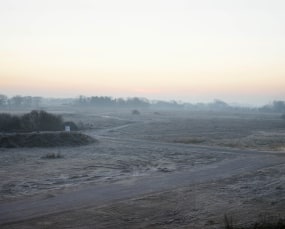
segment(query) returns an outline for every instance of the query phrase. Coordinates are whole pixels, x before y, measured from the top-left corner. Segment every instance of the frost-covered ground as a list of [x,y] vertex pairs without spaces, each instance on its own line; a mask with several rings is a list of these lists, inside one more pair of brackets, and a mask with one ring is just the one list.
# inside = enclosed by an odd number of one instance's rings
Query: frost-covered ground
[[[90,145],[78,147],[44,148],[0,149],[0,206],[24,200],[40,200],[70,193],[92,186],[97,187],[110,184],[138,185],[143,188],[143,182],[155,180],[159,177],[163,178],[175,179],[174,186],[155,184],[154,192],[140,190],[138,196],[132,193],[130,197],[102,206],[78,206],[79,210],[66,213],[54,212],[57,214],[7,225],[2,228],[32,228],[36,227],[55,228],[95,228],[133,228],[201,228],[220,228],[224,214],[232,215],[236,221],[250,222],[258,218],[260,214],[285,217],[285,151],[285,123],[276,115],[252,114],[214,113],[150,111],[141,111],[141,115],[132,115],[130,110],[121,112],[116,111],[71,113],[65,113],[63,117],[79,122],[87,128],[84,132],[100,141]],[[187,184],[187,176],[194,174],[201,174],[201,180],[197,179]],[[50,153],[61,154],[61,158],[46,160],[45,156]],[[233,171],[228,164],[236,161],[240,163]],[[260,164],[267,159],[269,163]],[[179,174],[184,178],[179,181]],[[242,161],[250,163],[246,166]],[[217,171],[216,175],[210,171]]]

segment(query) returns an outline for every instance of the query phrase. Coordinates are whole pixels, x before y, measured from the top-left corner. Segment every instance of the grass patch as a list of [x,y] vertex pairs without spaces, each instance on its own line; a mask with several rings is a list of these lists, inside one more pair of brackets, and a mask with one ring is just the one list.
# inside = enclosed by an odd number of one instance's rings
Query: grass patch
[[285,229],[285,219],[281,218],[277,219],[279,220],[274,220],[267,218],[262,219],[261,221],[247,226],[235,226],[233,223],[232,218],[228,218],[226,214],[224,219],[225,229]]

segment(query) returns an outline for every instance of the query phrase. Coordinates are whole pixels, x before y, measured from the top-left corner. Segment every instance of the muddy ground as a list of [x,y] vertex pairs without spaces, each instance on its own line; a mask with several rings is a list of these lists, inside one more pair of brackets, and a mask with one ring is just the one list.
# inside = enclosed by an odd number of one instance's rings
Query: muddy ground
[[[42,210],[42,214],[29,213],[24,217],[0,217],[1,228],[223,228],[223,220],[226,213],[237,224],[249,224],[263,217],[285,217],[285,122],[277,115],[254,113],[214,113],[154,111],[140,111],[140,115],[132,115],[131,110],[117,111],[93,111],[86,112],[70,111],[63,114],[65,118],[79,123],[86,128],[83,132],[99,140],[91,145],[76,147],[0,149],[0,210],[5,216],[9,207],[16,212],[22,201],[39,203],[48,200],[64,199],[66,195],[74,195],[74,209],[56,207],[53,211]],[[95,197],[90,197],[89,204],[77,203],[78,195],[91,186],[94,193],[105,185],[111,185],[105,187],[114,187],[114,193],[106,194],[104,203],[96,202]],[[46,159],[49,153],[61,154],[62,158]],[[128,192],[116,192],[116,187],[126,187]],[[145,186],[153,181],[153,189]],[[165,181],[170,184],[160,184],[158,180]],[[231,163],[237,167],[231,169]],[[110,198],[117,194],[119,198]],[[106,195],[110,195],[109,202]],[[36,209],[40,213],[42,209]]]

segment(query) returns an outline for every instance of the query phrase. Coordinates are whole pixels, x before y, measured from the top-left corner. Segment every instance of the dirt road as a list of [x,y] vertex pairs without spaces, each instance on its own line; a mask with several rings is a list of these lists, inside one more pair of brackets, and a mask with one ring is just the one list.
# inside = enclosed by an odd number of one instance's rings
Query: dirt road
[[[263,168],[285,163],[284,158],[267,153],[260,153],[254,152],[250,155],[248,151],[229,150],[229,153],[239,154],[240,156],[228,160],[224,160],[218,163],[212,164],[187,171],[168,173],[152,176],[133,177],[127,181],[110,184],[98,185],[94,186],[84,187],[76,191],[66,192],[50,198],[38,199],[31,198],[24,200],[14,202],[6,203],[0,205],[0,223],[3,224],[29,219],[40,216],[86,207],[98,206],[114,202],[114,201],[136,197],[142,195],[174,189],[180,187],[192,185],[217,180],[228,178],[237,175],[254,171]],[[217,154],[221,148],[212,148],[213,153]],[[151,147],[155,144],[162,144],[160,143],[153,143],[148,147]],[[224,149],[222,153],[228,152]],[[209,146],[206,151],[210,151]],[[182,145],[181,147],[186,147]]]

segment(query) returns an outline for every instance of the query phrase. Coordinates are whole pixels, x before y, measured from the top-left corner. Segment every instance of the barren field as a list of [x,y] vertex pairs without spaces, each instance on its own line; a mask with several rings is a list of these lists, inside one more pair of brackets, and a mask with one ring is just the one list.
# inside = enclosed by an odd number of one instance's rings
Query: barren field
[[[139,115],[132,115],[131,110],[115,111],[98,111],[90,110],[85,112],[75,111],[66,112],[58,111],[66,119],[79,123],[85,129],[81,132],[99,140],[90,145],[74,147],[40,148],[0,148],[0,228],[223,228],[223,220],[226,213],[238,225],[247,225],[263,217],[285,218],[285,123],[278,115],[254,113],[210,113],[179,111],[141,111]],[[52,154],[61,156],[53,158],[46,156]]]

